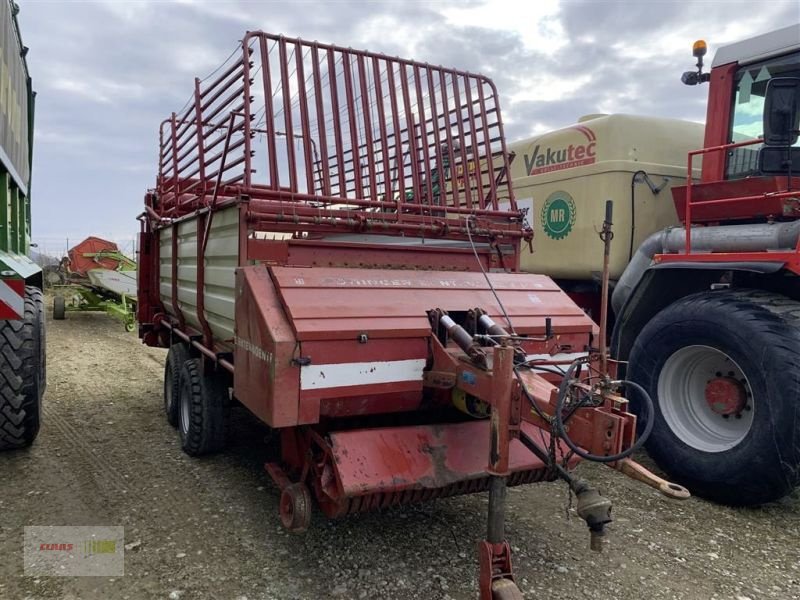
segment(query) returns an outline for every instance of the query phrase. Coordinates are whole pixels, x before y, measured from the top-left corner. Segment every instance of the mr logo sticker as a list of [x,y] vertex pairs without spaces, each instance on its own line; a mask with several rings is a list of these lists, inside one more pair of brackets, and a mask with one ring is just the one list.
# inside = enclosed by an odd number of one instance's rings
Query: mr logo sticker
[[576,215],[576,206],[574,201],[568,193],[562,191],[558,191],[551,194],[545,201],[540,215],[544,231],[549,238],[556,240],[563,239],[569,235],[575,223]]

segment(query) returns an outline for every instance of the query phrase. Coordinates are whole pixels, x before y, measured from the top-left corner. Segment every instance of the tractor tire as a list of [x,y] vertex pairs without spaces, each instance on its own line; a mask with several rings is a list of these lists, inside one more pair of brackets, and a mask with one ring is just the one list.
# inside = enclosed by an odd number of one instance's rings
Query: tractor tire
[[46,372],[46,327],[45,306],[44,297],[42,291],[35,287],[27,286],[26,293],[32,298],[34,305],[34,309],[35,327],[39,334],[38,360],[39,360],[39,390],[40,399],[45,393],[47,385]]
[[64,296],[55,296],[53,302],[53,320],[64,320],[66,316],[66,304]]
[[[800,303],[783,296],[754,289],[698,293],[681,299],[661,311],[643,328],[630,354],[628,377],[642,386],[651,394],[655,410],[653,430],[646,447],[652,458],[671,477],[697,495],[719,503],[736,506],[757,505],[783,498],[800,483]],[[635,397],[631,406],[636,413]]]
[[180,406],[179,402],[180,388],[180,374],[184,363],[189,357],[189,349],[186,343],[181,342],[172,345],[168,352],[165,364],[163,397],[165,414],[168,422],[174,428],[178,426],[179,422],[179,414]]
[[201,373],[201,359],[189,359],[184,362],[180,374],[179,398],[180,406],[178,427],[182,448],[189,456],[199,456],[220,451],[225,445],[227,434],[228,386],[226,381],[216,373]]
[[32,444],[39,432],[41,417],[41,403],[45,376],[41,358],[44,351],[43,321],[40,315],[43,310],[41,291],[27,286],[24,304],[24,319],[12,321],[0,321],[0,450],[24,448]]

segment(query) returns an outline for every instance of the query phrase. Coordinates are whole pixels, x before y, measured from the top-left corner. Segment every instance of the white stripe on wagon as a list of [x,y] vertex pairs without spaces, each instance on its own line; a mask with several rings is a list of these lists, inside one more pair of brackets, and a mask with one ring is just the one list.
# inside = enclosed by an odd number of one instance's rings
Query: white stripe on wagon
[[300,390],[326,389],[338,387],[412,381],[421,381],[423,377],[423,370],[426,363],[426,359],[409,359],[407,360],[311,365],[301,366],[300,383]]
[[24,318],[24,297],[12,288],[4,281],[0,279],[0,301],[10,307],[20,319]]

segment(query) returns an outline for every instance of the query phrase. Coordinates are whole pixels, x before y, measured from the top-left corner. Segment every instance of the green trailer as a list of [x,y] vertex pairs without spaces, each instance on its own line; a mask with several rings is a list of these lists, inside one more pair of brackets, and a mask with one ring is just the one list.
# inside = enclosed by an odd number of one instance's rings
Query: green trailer
[[29,258],[31,227],[30,187],[31,179],[34,104],[35,96],[25,57],[27,49],[22,43],[17,18],[19,6],[11,0],[0,0],[0,319],[0,450],[25,447],[33,442],[39,431],[42,397],[46,386],[45,367],[45,332],[41,269]]

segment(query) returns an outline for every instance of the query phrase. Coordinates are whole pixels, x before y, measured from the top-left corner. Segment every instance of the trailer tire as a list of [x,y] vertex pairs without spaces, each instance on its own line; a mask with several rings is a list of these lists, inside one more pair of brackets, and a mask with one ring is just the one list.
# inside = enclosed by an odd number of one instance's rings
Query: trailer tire
[[178,427],[180,406],[179,402],[180,388],[180,375],[183,364],[189,357],[189,351],[187,343],[179,342],[171,346],[168,352],[165,363],[163,399],[165,412],[168,423],[174,428]]
[[180,395],[179,430],[182,448],[190,456],[199,456],[216,452],[222,449],[226,442],[228,391],[227,381],[215,373],[201,373],[201,359],[188,359],[183,364],[180,376]]
[[66,311],[66,304],[64,296],[55,296],[53,303],[53,316],[54,320],[64,320]]
[[[645,326],[635,342],[629,361],[629,377],[646,389],[654,400],[655,422],[647,447],[649,454],[668,475],[689,488],[692,493],[716,502],[737,506],[757,505],[782,498],[800,484],[800,337],[800,303],[781,295],[757,290],[734,290],[694,294],[681,299],[661,311]],[[635,397],[631,406],[636,412]]]
[[24,303],[24,319],[0,322],[0,450],[23,448],[32,444],[39,432],[41,417],[41,404],[45,374],[42,359],[44,351],[43,320],[41,316],[43,305],[41,290],[27,286]]
[[279,509],[282,525],[289,531],[293,533],[301,533],[306,531],[310,525],[312,506],[311,495],[307,485],[302,482],[296,482],[289,485],[282,490],[279,503]]

